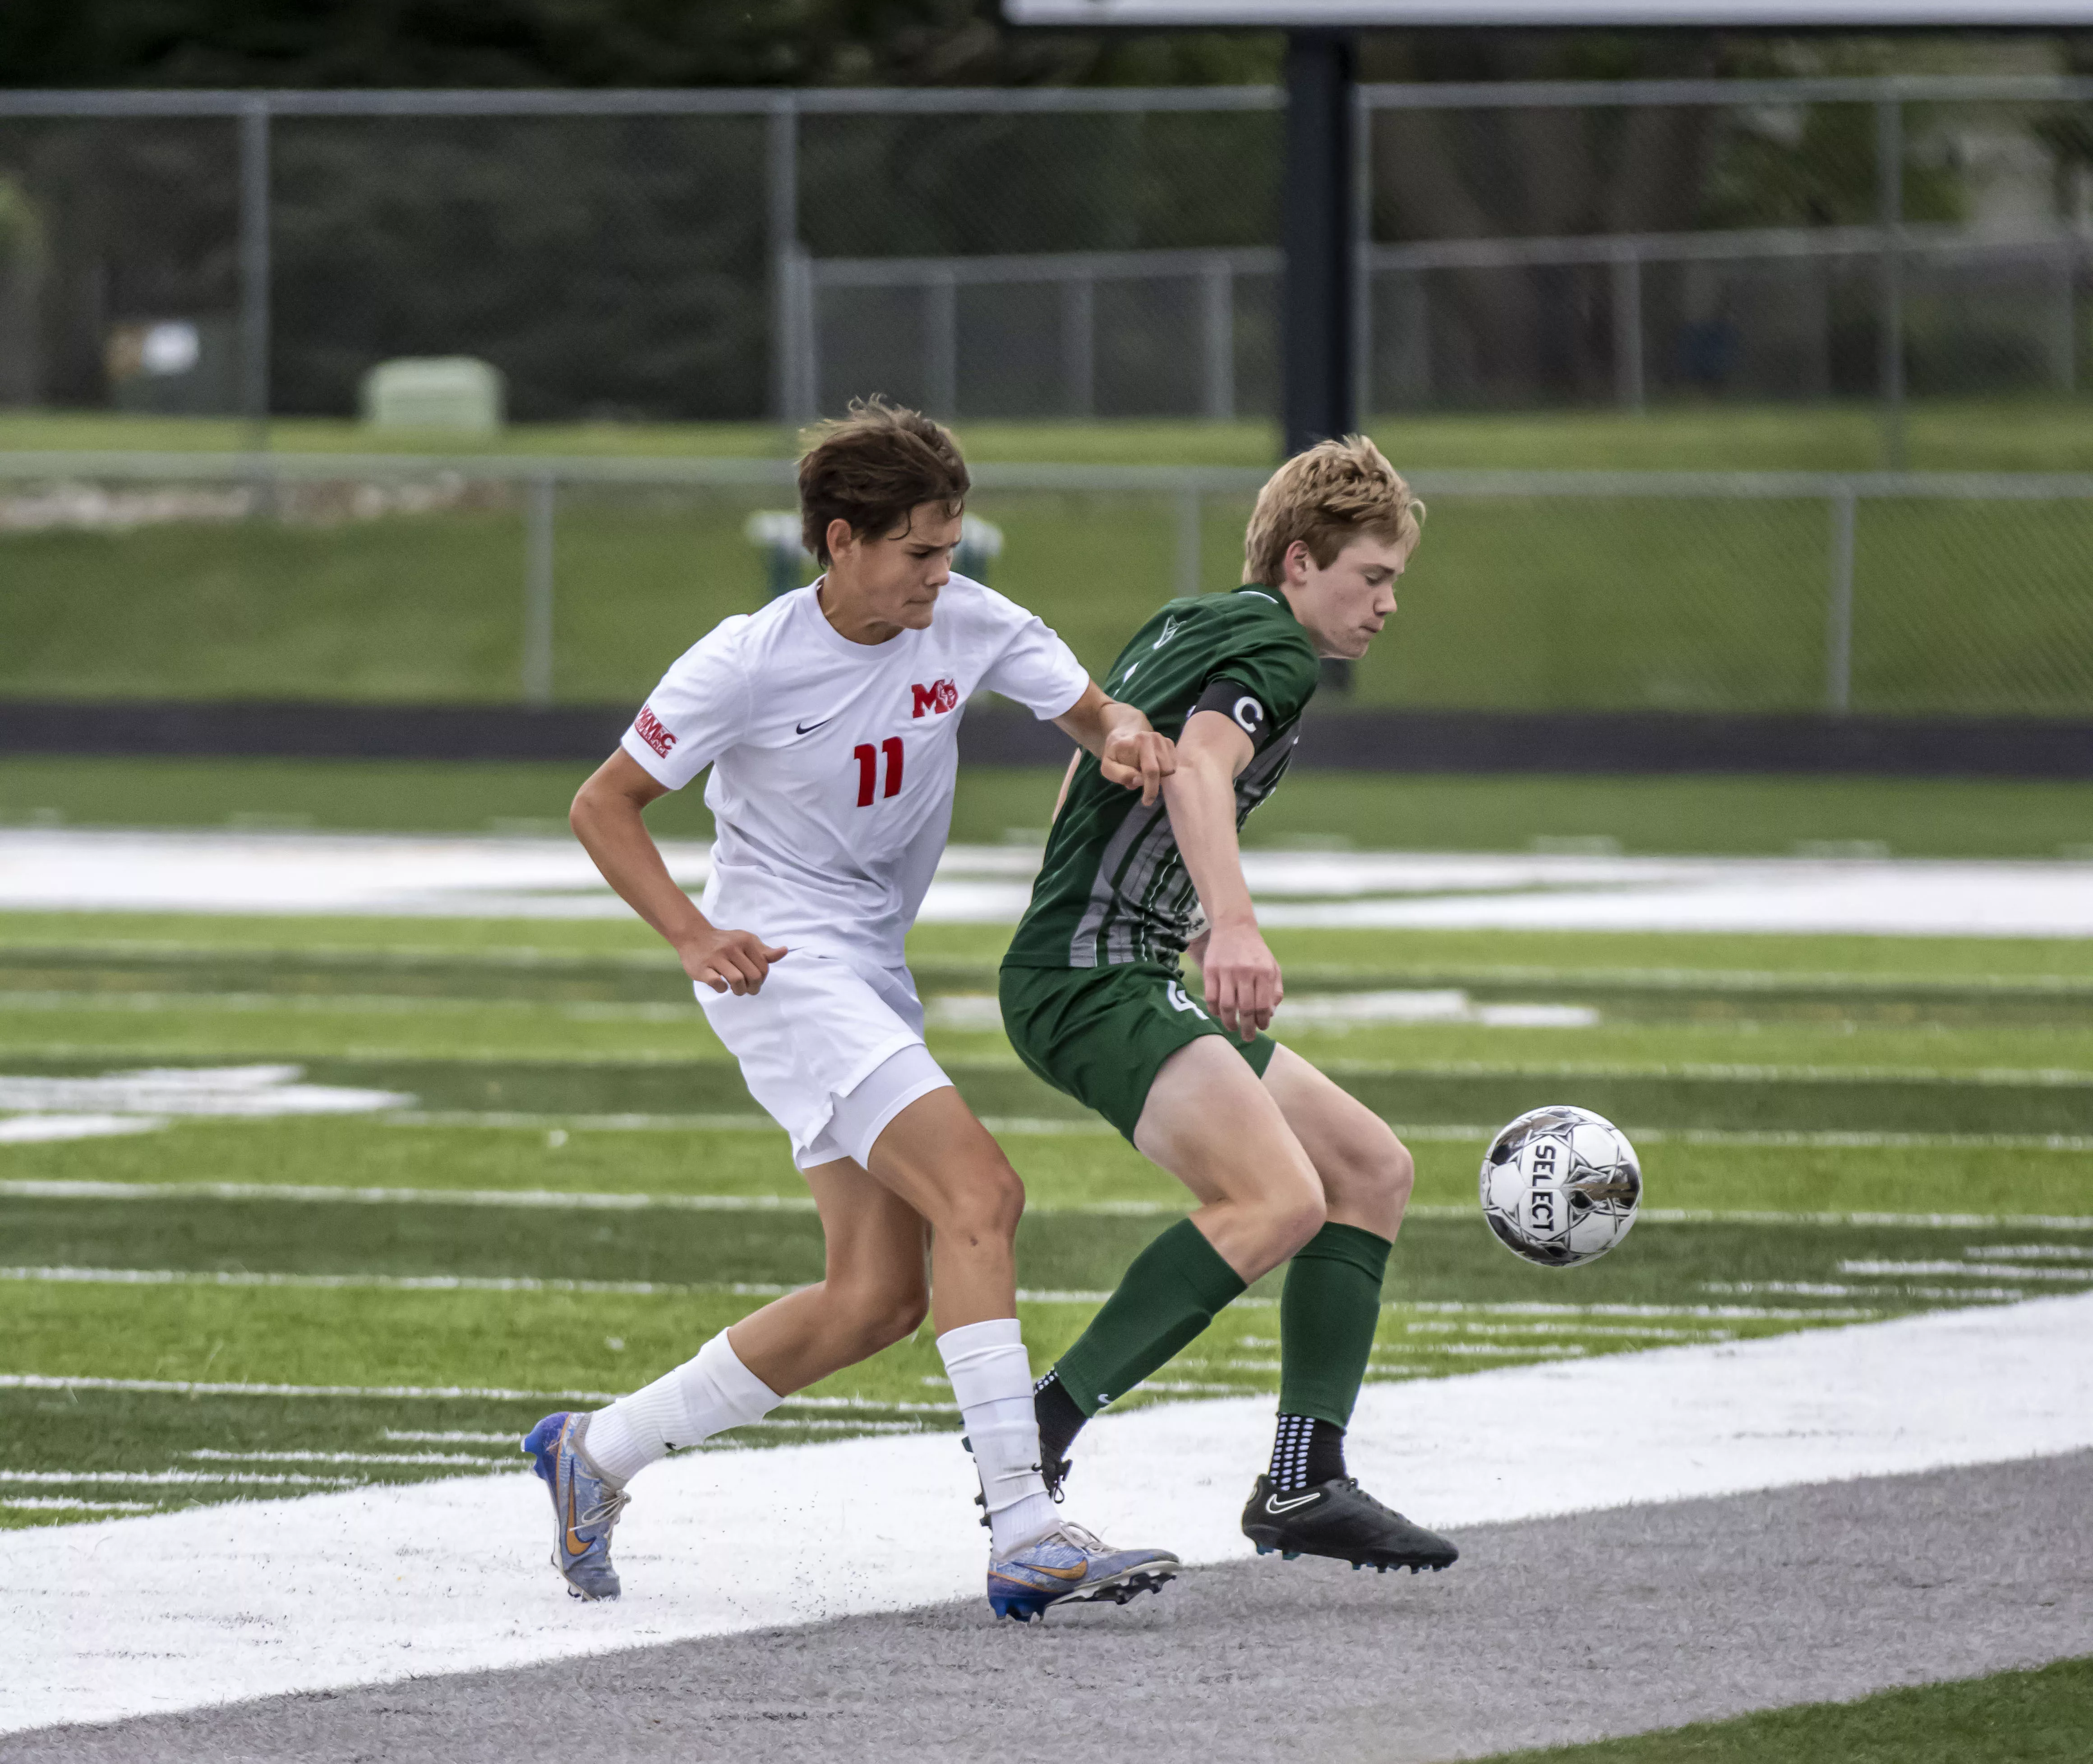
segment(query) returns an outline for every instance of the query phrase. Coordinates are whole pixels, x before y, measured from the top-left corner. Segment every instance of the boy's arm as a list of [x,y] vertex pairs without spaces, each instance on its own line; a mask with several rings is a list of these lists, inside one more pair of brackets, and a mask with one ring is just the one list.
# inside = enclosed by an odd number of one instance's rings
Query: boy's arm
[[1083,748],[1097,756],[1105,779],[1126,788],[1141,790],[1144,806],[1155,802],[1163,781],[1174,767],[1174,743],[1153,729],[1146,714],[1133,705],[1111,700],[1093,680],[1077,703],[1052,721]]
[[786,956],[786,948],[769,947],[755,933],[716,928],[674,881],[643,819],[642,810],[667,790],[621,748],[583,783],[573,801],[570,818],[574,832],[612,887],[676,950],[687,977],[719,992],[743,995],[759,990],[770,964]]
[[1175,839],[1210,925],[1202,959],[1206,1001],[1223,1025],[1246,1041],[1268,1025],[1284,993],[1280,970],[1262,938],[1242,868],[1237,827],[1234,780],[1255,752],[1251,739],[1230,717],[1216,710],[1198,710],[1187,720],[1176,745],[1176,769],[1164,782],[1163,792]]

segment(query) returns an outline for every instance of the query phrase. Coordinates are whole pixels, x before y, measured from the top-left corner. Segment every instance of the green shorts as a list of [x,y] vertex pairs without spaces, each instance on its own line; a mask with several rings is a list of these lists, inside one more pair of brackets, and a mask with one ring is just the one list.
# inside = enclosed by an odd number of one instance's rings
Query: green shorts
[[1183,985],[1180,972],[1159,962],[1144,961],[1089,969],[1004,967],[1000,973],[999,998],[1006,1032],[1022,1061],[1034,1073],[1104,1116],[1130,1142],[1157,1072],[1176,1050],[1207,1034],[1225,1038],[1262,1078],[1277,1044],[1263,1032],[1247,1042],[1227,1030]]

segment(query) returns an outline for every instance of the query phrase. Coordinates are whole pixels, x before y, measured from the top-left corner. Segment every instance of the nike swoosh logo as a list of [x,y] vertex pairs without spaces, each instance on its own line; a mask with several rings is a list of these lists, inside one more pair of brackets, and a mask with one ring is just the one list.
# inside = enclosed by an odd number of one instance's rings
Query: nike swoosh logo
[[575,1555],[585,1554],[591,1546],[587,1541],[580,1538],[576,1529],[578,1517],[575,1508],[573,1488],[570,1482],[569,1492],[568,1512],[566,1542],[568,1553]]
[[1087,1562],[1071,1568],[1061,1569],[1036,1564],[1025,1564],[1029,1571],[1042,1574],[1063,1581],[1073,1582],[1081,1580],[1087,1572]]
[[1321,1492],[1318,1491],[1281,1502],[1276,1496],[1268,1496],[1264,1510],[1268,1513],[1276,1515],[1316,1502],[1321,1498]]
[[795,726],[795,732],[802,735],[825,726],[826,722],[833,721],[838,713],[831,713],[830,717],[810,723],[800,723]]

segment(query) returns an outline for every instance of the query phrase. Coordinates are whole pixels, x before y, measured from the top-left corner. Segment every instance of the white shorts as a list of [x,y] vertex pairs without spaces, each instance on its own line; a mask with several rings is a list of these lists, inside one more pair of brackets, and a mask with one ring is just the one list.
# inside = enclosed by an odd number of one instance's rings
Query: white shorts
[[799,951],[771,967],[760,992],[739,998],[697,984],[693,988],[715,1034],[736,1058],[751,1094],[788,1132],[796,1165],[803,1170],[847,1157],[863,1164],[878,1134],[908,1103],[951,1082],[923,1045],[923,1009],[907,969],[861,971],[839,960]]

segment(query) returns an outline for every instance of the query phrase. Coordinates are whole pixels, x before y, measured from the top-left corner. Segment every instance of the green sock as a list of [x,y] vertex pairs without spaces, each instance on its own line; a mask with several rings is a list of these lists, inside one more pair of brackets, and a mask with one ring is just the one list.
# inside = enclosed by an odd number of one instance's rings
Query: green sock
[[1246,1285],[1188,1218],[1164,1230],[1134,1259],[1117,1288],[1081,1336],[1055,1363],[1055,1376],[1086,1417],[1124,1393],[1160,1367],[1207,1327],[1215,1314],[1242,1293]]
[[1285,1281],[1280,1306],[1281,1376],[1279,1413],[1319,1418],[1341,1429],[1347,1426],[1364,1377],[1378,1322],[1381,1287],[1392,1242],[1360,1228],[1333,1223],[1325,1224],[1294,1256]]

